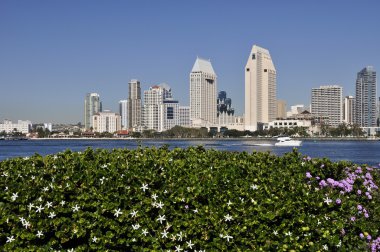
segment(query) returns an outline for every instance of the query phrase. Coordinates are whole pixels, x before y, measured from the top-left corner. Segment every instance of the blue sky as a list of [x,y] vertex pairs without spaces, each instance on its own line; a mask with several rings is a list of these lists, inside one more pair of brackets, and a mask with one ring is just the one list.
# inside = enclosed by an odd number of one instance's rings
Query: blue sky
[[89,92],[99,92],[105,109],[117,110],[118,101],[128,97],[128,80],[140,79],[143,91],[155,84],[165,82],[171,86],[174,96],[184,105],[189,105],[189,73],[197,56],[210,59],[218,76],[218,90],[226,90],[238,114],[244,114],[244,68],[253,43],[269,50],[277,70],[277,98],[286,100],[288,106],[301,103],[309,105],[311,88],[329,84],[338,84],[343,86],[344,95],[353,95],[356,75],[364,66],[373,65],[376,70],[380,70],[380,1],[371,0],[343,1],[296,1],[224,1],[210,0],[176,1],[172,0],[150,1],[84,1],[80,0],[54,1],[42,1],[0,0],[0,119],[28,119],[34,122],[72,123],[83,122],[84,95]]

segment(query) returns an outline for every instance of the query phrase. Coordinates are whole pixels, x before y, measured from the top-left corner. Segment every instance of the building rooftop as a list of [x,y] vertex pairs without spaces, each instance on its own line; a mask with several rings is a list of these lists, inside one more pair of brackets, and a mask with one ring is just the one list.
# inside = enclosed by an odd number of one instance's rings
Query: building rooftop
[[195,62],[191,72],[202,72],[209,73],[215,75],[216,75],[213,68],[211,63],[210,60],[208,60],[197,57],[196,61]]

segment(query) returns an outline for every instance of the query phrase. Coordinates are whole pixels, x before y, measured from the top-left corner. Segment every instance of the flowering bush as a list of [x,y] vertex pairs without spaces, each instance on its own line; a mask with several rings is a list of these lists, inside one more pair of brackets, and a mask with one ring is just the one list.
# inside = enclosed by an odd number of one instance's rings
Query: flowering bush
[[378,187],[380,183],[380,170],[364,166],[358,166],[342,162],[334,163],[326,159],[313,159],[303,156],[295,150],[281,157],[268,153],[224,152],[195,147],[170,150],[165,146],[160,148],[119,149],[110,151],[88,149],[82,153],[68,151],[44,157],[38,155],[28,158],[17,158],[0,162],[0,245],[4,251],[26,250],[103,251],[107,250],[126,251],[260,251],[319,251],[323,250],[362,251],[380,251],[380,199]]

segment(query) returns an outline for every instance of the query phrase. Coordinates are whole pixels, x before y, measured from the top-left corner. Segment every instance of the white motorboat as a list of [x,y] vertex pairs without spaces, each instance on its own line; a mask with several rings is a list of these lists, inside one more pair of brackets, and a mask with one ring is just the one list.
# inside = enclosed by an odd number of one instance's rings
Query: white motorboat
[[277,138],[278,143],[275,143],[275,146],[288,146],[295,147],[300,146],[302,145],[302,141],[300,140],[296,140],[292,139],[289,137],[281,137]]

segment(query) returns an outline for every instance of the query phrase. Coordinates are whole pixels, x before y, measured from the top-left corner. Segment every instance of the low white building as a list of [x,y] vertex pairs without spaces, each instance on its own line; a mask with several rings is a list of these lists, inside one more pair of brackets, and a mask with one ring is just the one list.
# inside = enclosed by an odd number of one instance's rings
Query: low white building
[[311,121],[309,120],[293,120],[289,119],[291,120],[277,120],[267,123],[269,124],[264,124],[264,129],[268,130],[271,128],[291,128],[300,127],[304,127],[308,128],[311,127]]
[[0,123],[0,132],[6,131],[4,132],[9,133],[11,133],[17,130],[17,132],[22,132],[20,133],[26,134],[30,132],[32,126],[32,122],[27,120],[26,121],[20,120],[19,119],[17,123],[13,123],[12,121],[6,119],[2,122],[4,123]]
[[93,127],[93,131],[96,132],[101,132],[99,133],[106,132],[113,133],[117,131],[121,130],[121,117],[119,114],[109,111],[105,110],[105,111],[97,113],[96,114],[92,116]]

